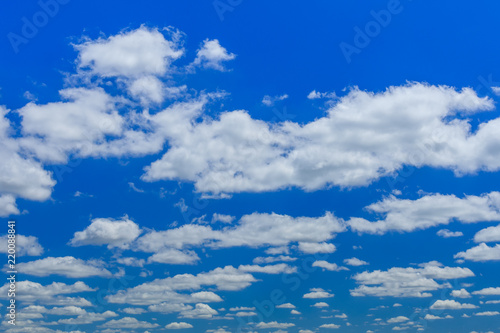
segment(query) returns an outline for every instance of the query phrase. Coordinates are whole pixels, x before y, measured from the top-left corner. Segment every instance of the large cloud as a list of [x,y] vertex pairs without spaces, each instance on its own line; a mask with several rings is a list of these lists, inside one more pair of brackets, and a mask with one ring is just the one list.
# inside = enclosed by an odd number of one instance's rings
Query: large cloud
[[446,280],[473,277],[474,273],[469,268],[451,267],[443,267],[437,263],[427,263],[418,268],[403,268],[395,267],[385,271],[378,270],[371,272],[364,272],[356,274],[354,278],[360,286],[350,291],[352,296],[375,296],[382,297],[386,296],[393,297],[429,297],[433,295],[428,292],[448,287],[448,284],[440,284],[434,280]]
[[181,179],[194,182],[198,192],[260,192],[295,186],[308,190],[314,190],[330,185],[346,187],[366,185],[383,176],[389,175],[405,165],[441,167],[464,173],[480,170],[498,170],[500,162],[492,157],[492,152],[500,148],[496,134],[500,125],[500,118],[481,124],[477,133],[471,133],[468,121],[458,116],[460,112],[467,114],[494,108],[492,101],[486,98],[479,98],[472,89],[456,90],[450,87],[415,83],[397,87],[392,87],[381,93],[368,93],[355,88],[329,110],[327,116],[304,125],[288,122],[273,125],[253,118],[243,110],[223,113],[216,119],[208,119],[198,123],[189,118],[182,124],[187,130],[170,138],[171,147],[161,159],[151,164],[143,178],[148,181],[164,179]]
[[463,198],[459,198],[454,195],[446,195],[436,194],[428,195],[416,200],[399,199],[392,196],[381,201],[370,205],[366,208],[368,211],[385,216],[385,218],[374,223],[362,218],[352,218],[349,222],[351,229],[360,233],[382,234],[390,231],[407,232],[425,229],[436,226],[449,224],[452,220],[457,220],[463,223],[473,223],[487,221],[500,221],[500,192],[492,192],[478,196],[466,196]]

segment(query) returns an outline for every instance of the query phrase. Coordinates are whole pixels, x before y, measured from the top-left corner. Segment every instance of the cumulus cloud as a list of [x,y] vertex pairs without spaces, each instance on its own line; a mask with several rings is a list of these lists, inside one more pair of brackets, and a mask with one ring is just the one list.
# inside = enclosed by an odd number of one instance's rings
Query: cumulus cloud
[[163,279],[157,279],[153,281],[144,283],[135,287],[119,291],[115,294],[106,296],[107,301],[111,303],[142,305],[148,305],[159,304],[163,302],[167,302],[163,308],[171,306],[173,304],[220,301],[220,297],[210,292],[202,292],[191,294],[182,293],[182,291],[191,290],[199,290],[204,286],[215,286],[218,290],[235,291],[241,290],[258,281],[251,274],[239,270],[231,266],[227,266],[223,268],[217,268],[211,271],[197,274],[198,275],[186,274],[177,275]]
[[155,328],[159,326],[158,324],[154,323],[154,324],[144,321],[140,321],[135,318],[131,317],[125,317],[120,319],[116,320],[115,319],[111,320],[100,326],[100,327],[105,328],[113,328],[120,329],[122,328],[127,329],[142,329]]
[[303,298],[310,299],[329,298],[335,297],[334,296],[334,294],[332,294],[326,291],[321,288],[313,288],[309,290],[311,291],[310,292],[303,295]]
[[378,270],[371,272],[364,272],[356,274],[354,278],[360,286],[350,291],[352,296],[360,297],[361,296],[394,297],[429,297],[433,295],[428,292],[448,287],[448,284],[440,284],[435,280],[444,280],[464,278],[474,276],[474,274],[469,268],[453,267],[442,267],[434,263],[428,263],[419,268],[401,268],[395,267],[385,271]]
[[500,242],[500,225],[497,226],[489,227],[481,230],[475,234],[474,239],[476,243],[496,242]]
[[345,259],[344,262],[346,265],[353,266],[360,266],[369,265],[369,263],[367,262],[354,257],[353,258]]
[[440,167],[453,170],[457,173],[468,173],[480,170],[498,171],[500,163],[485,151],[496,147],[496,128],[500,122],[498,118],[481,124],[476,132],[472,133],[468,120],[456,117],[458,113],[468,114],[494,108],[491,99],[478,97],[474,91],[468,88],[458,91],[450,87],[412,83],[404,86],[393,87],[376,94],[354,89],[336,103],[328,112],[327,116],[303,125],[291,122],[272,124],[251,118],[245,111],[224,112],[215,119],[206,118],[200,123],[186,117],[181,126],[187,129],[172,138],[170,148],[160,160],[154,162],[146,170],[143,180],[179,179],[194,182],[197,191],[214,193],[255,192],[270,191],[293,186],[312,191],[329,185],[345,187],[364,186],[381,177],[391,175],[404,165]]
[[198,50],[197,55],[193,63],[194,66],[213,69],[220,71],[225,71],[224,63],[231,60],[235,59],[236,55],[232,53],[228,53],[226,49],[220,45],[220,42],[216,39],[212,40],[206,39]]
[[239,265],[238,270],[245,272],[256,273],[279,274],[283,274],[281,273],[289,274],[294,273],[298,270],[297,269],[296,267],[292,267],[286,264],[278,264],[274,265],[261,266],[257,265]]
[[447,229],[440,229],[436,234],[441,237],[446,238],[459,237],[463,236],[463,233],[459,231],[456,231],[454,232]]
[[69,244],[73,246],[96,245],[107,245],[110,249],[115,247],[123,249],[128,248],[130,243],[136,239],[141,233],[139,226],[135,223],[126,217],[117,220],[106,218],[99,218],[93,219],[91,224],[87,228],[80,232],[75,233]]
[[96,40],[88,40],[81,44],[75,45],[75,49],[79,51],[78,60],[78,67],[84,69],[89,69],[92,74],[98,75],[104,77],[115,77],[119,76],[132,77],[137,77],[149,74],[154,75],[164,75],[172,62],[183,55],[183,51],[180,47],[179,42],[179,32],[171,31],[172,35],[172,41],[166,39],[162,32],[155,28],[148,28],[144,26],[136,30],[128,31],[106,38],[100,38]]
[[347,268],[342,266],[338,266],[338,265],[334,263],[330,263],[326,261],[320,260],[319,261],[315,261],[312,265],[312,267],[319,267],[325,269],[329,271],[341,271],[346,270],[344,271],[350,270]]
[[497,245],[491,247],[485,244],[486,243],[482,243],[477,246],[470,249],[464,252],[460,252],[455,255],[454,254],[454,258],[461,258],[465,260],[480,262],[489,261],[496,261],[500,260],[500,244],[495,244]]
[[182,329],[193,328],[193,326],[191,324],[183,322],[173,322],[171,323],[166,325],[165,328],[168,329]]
[[272,328],[285,329],[295,326],[295,324],[291,323],[280,323],[276,321],[272,321],[267,323],[263,322],[256,324],[256,328],[263,329],[268,329]]
[[471,297],[470,293],[466,290],[462,288],[462,289],[458,290],[454,290],[449,294],[453,297],[458,298],[469,298]]
[[164,249],[148,258],[148,263],[157,263],[170,264],[191,265],[197,263],[200,259],[197,254],[193,251],[182,251],[175,249]]
[[[16,297],[26,303],[40,302],[44,304],[51,305],[67,306],[69,305],[82,307],[83,306],[91,306],[92,304],[84,298],[67,297],[61,295],[90,292],[97,290],[92,288],[80,281],[76,282],[71,285],[59,282],[54,282],[48,285],[41,285],[40,283],[29,281],[20,281],[16,283],[17,290]],[[0,298],[7,299],[9,285],[6,284],[0,288]]]
[[431,309],[442,309],[440,310],[446,309],[453,310],[470,309],[474,309],[479,307],[477,306],[472,304],[464,303],[460,303],[454,300],[438,300],[432,304],[430,308]]
[[299,242],[299,249],[305,253],[330,252],[335,251],[335,245],[322,242],[333,238],[337,233],[345,231],[343,221],[338,219],[330,213],[318,218],[304,217],[293,217],[285,215],[254,213],[250,215],[245,215],[235,224],[216,230],[209,226],[191,224],[163,231],[151,231],[138,239],[133,249],[148,252],[158,252],[162,249],[169,248],[181,249],[186,247],[203,245],[213,248],[223,248],[244,246],[253,247],[276,246],[283,246],[293,242]]
[[[42,255],[44,251],[43,247],[39,243],[37,237],[20,235],[18,234],[16,237],[16,256],[38,256]],[[5,235],[0,238],[0,242],[3,246],[0,249],[0,253],[7,253],[7,245],[8,237],[9,236]]]
[[106,277],[111,277],[112,275],[107,269],[103,268],[103,263],[98,261],[86,261],[69,256],[64,257],[49,257],[29,262],[22,262],[17,265],[17,269],[25,274],[43,277],[51,275],[60,275],[71,278],[78,278],[95,276]]
[[324,253],[332,253],[336,251],[336,248],[334,244],[332,244],[324,242],[319,243],[303,242],[299,242],[298,247],[300,251],[307,254]]
[[459,198],[454,195],[447,195],[437,194],[427,195],[416,200],[399,199],[393,196],[388,197],[382,201],[369,205],[366,209],[370,212],[383,215],[384,219],[375,222],[371,222],[362,218],[352,218],[349,222],[351,229],[359,233],[382,234],[390,231],[407,232],[418,230],[427,229],[436,226],[449,224],[452,220],[457,220],[463,223],[472,223],[488,221],[500,221],[500,192],[492,192],[478,196],[466,196],[463,198]]
[[273,96],[265,95],[262,100],[262,104],[269,107],[273,106],[276,102],[282,101],[288,98],[289,96],[286,94],[282,94],[284,95]]
[[500,295],[500,287],[488,287],[490,288],[486,288],[476,291],[473,292],[474,295]]

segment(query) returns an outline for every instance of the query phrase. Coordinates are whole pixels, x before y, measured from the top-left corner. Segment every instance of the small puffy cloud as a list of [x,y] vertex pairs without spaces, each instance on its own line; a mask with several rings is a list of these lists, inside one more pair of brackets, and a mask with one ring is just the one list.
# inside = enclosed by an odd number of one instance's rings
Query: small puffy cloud
[[286,264],[278,264],[274,265],[261,266],[257,265],[239,265],[238,270],[245,272],[256,273],[279,274],[285,273],[288,274],[294,273],[298,270],[297,269],[296,267],[292,267]]
[[234,220],[235,218],[234,216],[222,214],[214,213],[212,217],[211,223],[215,223],[219,222],[227,224],[231,224]]
[[456,231],[454,232],[447,229],[440,229],[436,234],[441,237],[446,238],[459,237],[463,236],[463,233],[459,231]]
[[264,322],[257,323],[255,327],[259,329],[268,329],[272,328],[285,329],[295,326],[295,324],[291,323],[280,323],[276,321],[266,323]]
[[176,60],[183,55],[183,51],[180,47],[179,42],[180,33],[176,32],[172,32],[172,41],[167,40],[160,30],[154,28],[150,29],[144,26],[138,29],[121,33],[107,38],[100,38],[96,40],[89,40],[79,45],[75,45],[75,49],[79,51],[78,64],[80,68],[88,68],[93,74],[105,77],[115,77],[119,76],[130,77],[139,77],[145,75],[164,75],[167,71],[172,61]]
[[127,249],[131,243],[140,235],[141,231],[138,225],[126,217],[117,220],[106,218],[97,218],[92,220],[92,222],[85,230],[75,233],[69,244],[72,246],[97,245],[107,245],[110,249],[115,247],[123,249]]
[[69,256],[64,257],[49,257],[29,262],[25,262],[17,264],[17,269],[25,274],[43,277],[51,275],[59,275],[71,278],[79,278],[95,276],[106,277],[111,277],[112,275],[107,269],[103,268],[103,263],[98,261],[86,261]]
[[453,297],[458,298],[469,298],[471,297],[470,293],[466,290],[462,288],[462,289],[458,290],[454,290],[449,294]]
[[193,63],[194,66],[213,69],[221,71],[225,71],[224,62],[226,62],[235,59],[236,55],[227,51],[224,47],[222,47],[217,39],[212,40],[206,39],[198,50],[197,55]]
[[470,249],[464,252],[460,252],[453,256],[457,259],[461,258],[465,260],[473,261],[477,262],[494,261],[500,261],[500,244],[495,244],[497,245],[491,247],[485,244],[486,243],[482,243],[477,246]]
[[423,318],[426,320],[436,320],[447,319],[451,319],[454,318],[448,315],[444,317],[437,316],[430,314],[425,314],[427,315]]
[[387,320],[388,323],[399,323],[409,321],[409,318],[408,318],[404,316],[396,316],[398,317],[394,317]]
[[472,304],[464,303],[460,303],[454,300],[438,300],[432,304],[430,308],[431,309],[438,309],[442,310],[444,309],[453,310],[470,309],[474,309],[479,307],[477,306]]
[[126,329],[144,329],[155,328],[159,326],[158,324],[154,324],[144,321],[140,321],[135,318],[131,317],[126,317],[116,320],[111,320],[100,326],[103,328]]
[[455,220],[465,223],[475,223],[487,221],[500,221],[500,192],[492,192],[478,196],[466,196],[463,198],[459,198],[454,195],[433,194],[424,196],[416,200],[402,199],[391,196],[379,202],[369,205],[366,209],[372,213],[384,216],[384,218],[375,222],[371,222],[363,218],[352,218],[349,222],[351,229],[359,233],[380,234],[384,234],[390,231],[407,232],[426,229],[440,225],[446,225]]
[[313,90],[308,94],[307,98],[312,100],[315,99],[324,99],[322,98],[331,99],[336,99],[337,97],[336,93],[334,92],[324,92],[322,93],[315,90]]
[[133,315],[137,315],[142,314],[148,312],[145,309],[141,308],[123,308],[125,309],[121,310],[122,312]]
[[253,263],[257,264],[261,264],[278,262],[282,261],[283,262],[292,262],[297,260],[297,258],[292,258],[294,257],[279,255],[281,256],[273,257],[257,257],[253,259]]
[[314,304],[311,306],[318,308],[322,308],[329,307],[329,304],[325,302],[318,302]]
[[165,328],[168,329],[183,329],[192,328],[194,327],[190,324],[185,322],[173,322],[171,323],[166,325]]
[[385,271],[378,270],[371,272],[364,272],[356,274],[354,277],[359,286],[351,291],[351,295],[358,297],[365,296],[388,297],[429,297],[433,295],[428,291],[438,290],[448,286],[448,284],[440,284],[435,280],[443,280],[464,278],[474,276],[474,274],[469,268],[453,267],[444,267],[435,262],[420,265],[420,268],[403,268],[395,267]]
[[326,291],[321,288],[313,288],[309,290],[311,291],[310,292],[303,295],[303,298],[313,299],[324,298],[329,298],[334,297],[334,294],[332,294]]
[[324,324],[318,327],[321,327],[319,328],[332,329],[337,329],[341,327],[340,325],[332,324]]
[[290,303],[286,303],[276,306],[276,308],[294,309],[296,308],[296,306]]
[[[32,303],[36,301],[46,304],[51,305],[66,306],[70,305],[75,306],[91,306],[92,304],[88,301],[82,298],[64,297],[63,295],[87,292],[92,292],[96,290],[92,288],[80,281],[68,285],[68,284],[57,282],[47,285],[41,285],[40,283],[29,281],[20,281],[16,283],[17,290],[16,295],[17,299],[24,301],[26,303]],[[7,299],[9,284],[6,284],[0,288],[0,299]]]
[[334,244],[324,242],[320,243],[300,242],[299,241],[298,247],[300,251],[307,254],[324,253],[332,253],[336,251],[336,248]]
[[[42,255],[44,251],[43,247],[39,243],[37,237],[32,236],[16,235],[16,256],[38,256]],[[0,249],[0,253],[7,253],[8,248],[7,247],[8,235],[3,235],[5,236],[0,237],[0,244],[2,244]]]
[[471,294],[478,295],[500,295],[500,287],[488,287],[490,288],[486,288],[476,291],[475,291]]
[[481,312],[473,314],[476,316],[495,316],[500,315],[500,312],[496,311],[484,311],[486,312]]
[[337,264],[328,262],[323,260],[318,260],[320,261],[315,261],[312,265],[312,267],[319,267],[325,269],[329,271],[341,271],[346,270],[344,271],[350,270],[347,268],[342,266],[338,266]]
[[185,310],[180,313],[180,317],[182,318],[199,319],[210,319],[217,315],[219,313],[214,309],[209,306],[209,305],[201,303],[197,303],[199,304],[196,304],[194,309]]
[[353,258],[345,259],[344,262],[346,265],[353,266],[358,266],[369,265],[369,263],[367,262],[354,257]]
[[289,97],[287,94],[282,94],[284,95],[273,96],[265,95],[262,100],[262,104],[269,107],[273,106],[276,102],[285,100],[286,99]]
[[161,252],[156,253],[148,258],[148,263],[157,263],[170,264],[187,265],[191,265],[197,263],[200,259],[197,254],[193,251],[182,251],[175,249],[169,248],[171,249],[166,249],[159,251]]
[[481,230],[475,234],[474,239],[475,242],[478,243],[496,242],[500,242],[500,225],[497,226],[489,227]]

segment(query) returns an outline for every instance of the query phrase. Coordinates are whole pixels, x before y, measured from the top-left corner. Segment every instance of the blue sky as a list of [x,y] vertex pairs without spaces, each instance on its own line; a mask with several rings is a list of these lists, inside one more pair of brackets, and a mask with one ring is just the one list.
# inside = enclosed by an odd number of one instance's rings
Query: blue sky
[[[500,118],[497,113],[500,93],[498,2],[475,3],[424,0],[276,2],[238,0],[119,2],[43,0],[5,5],[1,14],[0,89],[0,218],[6,228],[0,232],[6,253],[7,220],[17,221],[17,326],[2,321],[1,331],[50,333],[79,332],[263,332],[497,332],[500,313],[500,285],[498,281],[500,254]],[[0,310],[7,314],[7,287],[0,287]]]

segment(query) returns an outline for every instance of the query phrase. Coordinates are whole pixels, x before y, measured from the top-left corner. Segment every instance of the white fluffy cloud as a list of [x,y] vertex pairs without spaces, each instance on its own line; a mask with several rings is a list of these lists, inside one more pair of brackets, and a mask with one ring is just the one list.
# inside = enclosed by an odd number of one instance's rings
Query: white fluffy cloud
[[17,269],[25,274],[44,277],[44,276],[55,275],[60,275],[71,278],[78,278],[95,276],[106,277],[111,277],[112,275],[107,269],[103,268],[103,263],[96,261],[86,261],[69,256],[64,257],[49,257],[29,262],[22,262],[17,265]]
[[319,267],[325,269],[329,271],[336,271],[349,270],[348,268],[340,266],[334,263],[330,263],[326,261],[322,260],[318,260],[320,261],[315,261],[312,265],[312,267]]
[[52,188],[56,182],[51,178],[51,174],[42,168],[41,164],[21,153],[22,150],[18,140],[11,137],[12,131],[10,122],[6,117],[8,110],[0,105],[0,140],[2,143],[0,146],[0,172],[0,216],[6,216],[19,213],[15,203],[15,198],[19,197],[31,200],[42,201],[47,199],[51,196]]
[[285,273],[288,274],[294,273],[298,270],[297,269],[296,267],[292,267],[286,264],[278,264],[274,265],[261,266],[257,265],[240,265],[237,269],[244,272],[255,273],[279,274]]
[[482,243],[477,246],[470,249],[464,252],[460,252],[455,255],[454,254],[454,258],[467,260],[479,262],[490,261],[500,261],[500,244],[495,244],[497,245],[491,247],[485,244],[486,243]]
[[323,242],[333,238],[337,233],[345,231],[344,223],[330,213],[318,218],[304,217],[292,217],[287,215],[254,213],[250,215],[245,215],[235,224],[216,230],[209,226],[196,225],[192,224],[182,226],[178,228],[161,231],[153,231],[144,235],[137,240],[135,249],[147,252],[158,252],[166,248],[175,248],[180,249],[186,247],[204,245],[213,248],[223,248],[244,246],[253,247],[276,246],[283,246],[293,242],[299,242],[299,248],[302,252],[309,253],[325,252],[330,253],[335,250],[335,245]]
[[193,328],[193,326],[191,324],[183,322],[173,322],[171,323],[166,325],[165,328],[168,329],[182,329]]
[[222,47],[217,39],[212,40],[206,39],[198,50],[197,55],[193,63],[193,65],[217,70],[221,71],[225,71],[224,62],[226,62],[235,59],[236,55],[227,51],[224,47]]
[[[44,251],[43,247],[39,243],[37,237],[32,236],[16,235],[16,256],[40,256]],[[7,253],[7,243],[8,239],[7,235],[0,237],[0,244],[2,244],[0,249],[0,253]]]
[[100,38],[96,40],[89,40],[74,47],[79,51],[78,62],[78,66],[84,69],[88,68],[93,74],[105,77],[114,77],[118,76],[133,77],[137,77],[145,75],[164,75],[168,69],[172,61],[177,59],[183,55],[183,51],[178,43],[179,33],[174,31],[169,31],[172,35],[172,41],[166,39],[160,30],[156,29],[150,29],[144,26],[138,29],[121,33],[107,38]]
[[442,267],[436,263],[423,264],[420,268],[401,268],[395,267],[385,271],[378,270],[371,272],[364,272],[356,274],[354,278],[360,286],[350,291],[352,296],[375,296],[382,297],[386,296],[393,297],[429,297],[433,295],[428,292],[448,287],[448,284],[439,284],[434,280],[443,280],[473,277],[474,273],[469,268],[451,267]]
[[459,231],[451,231],[447,229],[441,229],[436,233],[437,235],[442,237],[445,238],[459,237],[463,236],[463,233]]
[[169,248],[171,249],[165,249],[161,250],[157,253],[148,258],[148,263],[156,263],[171,264],[190,265],[194,264],[200,260],[197,254],[193,251],[182,251],[175,249]]
[[101,325],[101,327],[106,328],[113,328],[122,329],[120,328],[129,329],[145,329],[158,327],[159,325],[155,323],[154,324],[144,321],[140,321],[135,318],[129,317],[125,317],[117,320],[114,319],[107,322],[105,324]]
[[227,266],[223,268],[217,268],[208,272],[195,275],[189,274],[182,274],[163,279],[157,279],[153,281],[145,283],[135,287],[120,291],[115,294],[107,296],[106,299],[111,303],[142,305],[151,305],[166,302],[166,307],[170,307],[173,304],[220,301],[220,297],[210,292],[202,292],[191,294],[179,293],[188,290],[199,290],[204,286],[215,286],[218,290],[235,291],[242,290],[257,281],[251,274],[239,270],[231,266]]
[[458,290],[454,290],[449,294],[453,297],[458,298],[469,298],[471,297],[470,293],[466,290],[462,288],[462,289]]
[[93,219],[91,223],[87,228],[80,232],[76,232],[70,241],[70,245],[74,246],[95,245],[106,245],[110,248],[118,247],[119,248],[124,249],[128,248],[129,244],[139,236],[141,232],[138,225],[126,217],[117,220],[106,218],[99,218]]
[[274,322],[269,322],[267,323],[263,322],[259,322],[255,327],[259,329],[266,329],[273,328],[284,329],[289,328],[295,326],[295,324],[291,323],[280,323],[276,321],[272,321]]
[[180,317],[182,318],[199,319],[210,319],[219,314],[218,313],[218,312],[209,306],[209,305],[201,303],[199,303],[194,306],[196,307],[188,310],[185,310],[180,312]]
[[335,297],[334,296],[334,294],[332,294],[326,291],[321,288],[313,288],[309,290],[311,291],[310,292],[303,295],[303,298],[310,299],[329,298]]
[[500,295],[500,287],[488,287],[490,288],[486,288],[476,291],[473,292],[474,295]]
[[374,94],[354,89],[336,103],[328,112],[327,116],[303,125],[291,122],[272,124],[253,119],[244,111],[223,112],[217,119],[206,118],[200,123],[186,117],[181,126],[187,130],[172,136],[170,148],[163,157],[146,169],[144,180],[180,179],[194,182],[197,190],[203,192],[263,192],[293,186],[309,190],[314,190],[330,185],[346,187],[367,185],[372,181],[391,174],[405,165],[440,167],[453,170],[458,173],[466,173],[481,170],[498,170],[500,163],[488,152],[497,148],[496,134],[500,119],[495,119],[480,125],[477,132],[472,133],[468,121],[455,116],[460,112],[467,114],[493,109],[493,102],[487,98],[479,98],[472,89],[457,90],[443,86],[433,86],[414,83],[403,86],[390,88],[383,92]]
[[369,263],[367,262],[354,257],[353,258],[345,259],[344,262],[346,265],[353,266],[360,266],[369,265]]
[[496,226],[494,226],[483,229],[476,233],[474,237],[474,241],[477,243],[490,242],[500,242],[500,225]]
[[[86,292],[91,292],[97,290],[90,287],[84,283],[79,281],[71,285],[63,283],[57,282],[47,285],[42,285],[38,283],[30,281],[20,281],[16,283],[17,290],[16,297],[26,303],[40,302],[41,303],[51,305],[67,306],[69,305],[82,307],[83,306],[91,306],[90,302],[82,298],[66,297],[61,295],[72,294]],[[0,298],[6,299],[8,293],[9,285],[6,284],[0,288]]]
[[447,309],[455,310],[468,309],[474,309],[479,307],[477,306],[472,304],[464,303],[460,303],[454,300],[438,300],[432,304],[430,308],[431,309],[438,309],[442,310]]
[[350,227],[355,231],[361,233],[382,234],[391,231],[408,232],[425,229],[439,225],[444,225],[448,224],[455,219],[463,223],[473,223],[487,221],[500,221],[500,192],[492,192],[479,196],[466,196],[463,198],[459,198],[454,195],[445,195],[437,194],[427,195],[416,200],[399,199],[392,196],[387,198],[382,201],[369,205],[366,209],[373,213],[382,215],[386,218],[375,222],[371,222],[362,218],[352,218],[349,222]]

